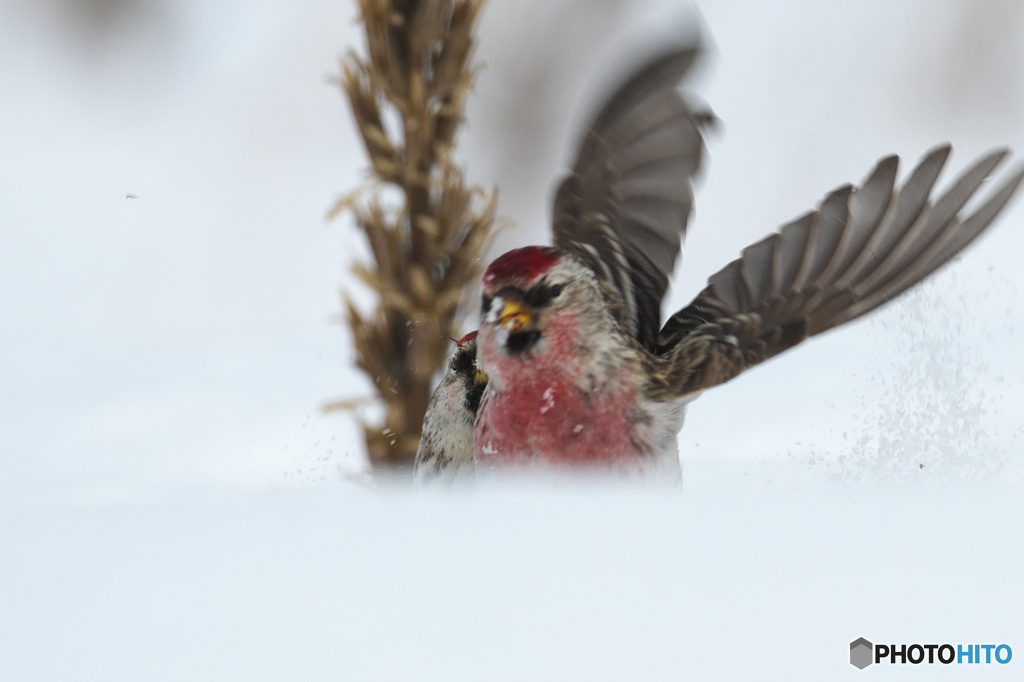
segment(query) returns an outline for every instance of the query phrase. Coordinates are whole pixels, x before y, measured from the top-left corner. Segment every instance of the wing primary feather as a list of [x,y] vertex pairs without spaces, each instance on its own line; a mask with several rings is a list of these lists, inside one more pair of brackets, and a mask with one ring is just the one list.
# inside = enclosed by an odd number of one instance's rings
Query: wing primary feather
[[737,313],[746,311],[746,288],[742,280],[741,259],[736,259],[709,279],[709,285],[721,300],[731,307],[730,312]]
[[839,247],[841,258],[830,266],[822,276],[822,280],[831,287],[842,288],[853,265],[876,229],[892,203],[895,180],[899,164],[899,156],[891,155],[880,160],[872,172],[859,189],[852,194],[849,201],[850,222],[844,233],[842,242]]
[[820,288],[827,284],[823,276],[829,265],[840,258],[839,248],[849,222],[849,202],[853,187],[848,184],[840,187],[829,194],[819,209],[819,217],[812,265],[808,275],[808,280],[812,285]]
[[1024,179],[1024,166],[1009,179],[993,197],[968,218],[964,220],[958,234],[954,236],[946,246],[929,259],[926,269],[930,272],[943,261],[952,257],[967,246],[983,232],[991,223],[1013,196]]
[[819,212],[815,211],[807,232],[807,237],[803,252],[800,256],[799,268],[797,274],[790,287],[790,291],[797,291],[802,290],[806,283],[814,265],[814,254],[816,250],[818,237],[817,232],[821,217]]
[[900,190],[886,216],[879,224],[867,245],[851,268],[852,277],[844,278],[843,286],[855,286],[871,276],[907,231],[911,229],[925,208],[931,191],[952,148],[947,144],[943,144],[931,150],[911,173],[909,178]]
[[750,299],[754,301],[761,301],[768,298],[772,295],[772,289],[775,278],[775,255],[776,245],[780,236],[776,233],[742,250],[742,258],[744,279],[750,292]]
[[776,279],[773,284],[773,295],[783,295],[792,289],[802,263],[810,238],[811,227],[816,219],[817,213],[813,211],[782,227],[777,252],[777,262]]

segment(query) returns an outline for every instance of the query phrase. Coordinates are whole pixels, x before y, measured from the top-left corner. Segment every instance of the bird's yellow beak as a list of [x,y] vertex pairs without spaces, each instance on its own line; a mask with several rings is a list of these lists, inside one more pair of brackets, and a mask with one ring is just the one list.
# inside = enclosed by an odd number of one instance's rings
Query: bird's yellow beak
[[502,310],[499,324],[507,330],[510,334],[515,333],[532,321],[532,315],[521,307],[519,304],[513,301],[506,301]]
[[478,385],[486,385],[488,382],[488,376],[479,367],[475,367],[474,383]]

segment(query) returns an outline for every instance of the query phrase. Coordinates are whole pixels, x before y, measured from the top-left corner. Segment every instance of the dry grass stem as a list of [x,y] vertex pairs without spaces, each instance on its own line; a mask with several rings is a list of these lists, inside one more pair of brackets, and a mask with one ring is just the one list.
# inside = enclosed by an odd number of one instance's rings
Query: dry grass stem
[[[469,61],[474,47],[473,27],[484,0],[357,0],[366,37],[367,57],[351,52],[341,61],[340,84],[347,97],[370,162],[371,180],[340,199],[329,213],[329,218],[348,211],[369,243],[373,262],[354,264],[353,272],[379,295],[379,309],[365,317],[346,299],[347,319],[353,335],[356,365],[371,378],[386,409],[383,425],[363,425],[369,459],[373,467],[409,467],[415,456],[433,377],[446,361],[450,339],[459,337],[455,316],[463,288],[481,274],[481,255],[492,229],[496,195],[467,185],[463,171],[450,158],[476,69]],[[388,205],[382,190],[389,186],[399,189],[402,202]],[[354,401],[335,401],[324,409],[353,409]]]

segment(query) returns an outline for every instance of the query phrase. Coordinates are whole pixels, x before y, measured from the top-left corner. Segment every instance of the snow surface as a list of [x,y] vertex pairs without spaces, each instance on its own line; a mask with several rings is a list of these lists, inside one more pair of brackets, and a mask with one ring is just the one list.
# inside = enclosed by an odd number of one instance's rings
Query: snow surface
[[[441,496],[351,486],[245,494],[217,489],[175,489],[148,503],[7,505],[0,509],[0,666],[5,680],[512,680],[846,679],[861,675],[890,679],[1019,679],[1024,637],[1024,592],[1019,588],[1024,569],[1024,498],[1019,487],[992,484],[950,489],[907,486],[879,490],[815,483],[794,465],[770,467],[697,459],[688,462],[682,492],[580,487],[507,486],[465,495]],[[848,643],[862,636],[876,643],[1009,643],[1015,658],[1004,666],[874,666],[862,672],[848,664]]]
[[[350,4],[339,0],[125,0],[119,3],[10,0],[0,5],[0,451],[0,680],[829,679],[844,675],[1019,679],[1023,660],[1024,380],[1019,302],[1024,291],[1024,202],[1016,201],[978,245],[919,291],[862,321],[814,340],[695,400],[680,438],[685,483],[681,491],[511,485],[449,498],[362,485],[360,436],[352,418],[319,413],[325,401],[369,395],[369,383],[350,368],[350,340],[336,323],[339,286],[372,303],[346,271],[365,249],[347,222],[324,225],[326,208],[363,177],[364,157],[341,96],[326,82],[339,54],[357,39]],[[879,157],[897,151],[906,169],[932,145],[948,139],[956,150],[942,185],[971,159],[997,144],[1024,150],[1024,3],[1002,0],[867,0],[860,2],[715,0],[699,7],[716,51],[697,88],[721,119],[667,310],[686,304],[714,271],[843,182],[860,181]],[[686,23],[677,2],[492,0],[482,18],[479,56],[486,64],[471,102],[462,152],[474,181],[501,186],[500,213],[517,224],[501,233],[494,251],[545,241],[553,181],[569,161],[569,141],[623,54]],[[848,642],[862,636],[876,642],[1009,643],[1016,654],[1010,665],[854,668],[847,663]]]

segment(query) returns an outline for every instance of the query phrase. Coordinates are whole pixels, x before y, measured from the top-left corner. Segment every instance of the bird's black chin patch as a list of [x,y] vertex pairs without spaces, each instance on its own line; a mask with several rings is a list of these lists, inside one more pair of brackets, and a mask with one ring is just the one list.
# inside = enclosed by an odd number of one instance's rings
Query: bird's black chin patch
[[534,347],[541,337],[541,332],[537,330],[528,330],[509,335],[506,344],[506,348],[510,354],[516,355],[527,351]]
[[480,383],[474,382],[469,387],[464,399],[464,406],[468,412],[475,415],[479,409],[480,402],[487,383]]

